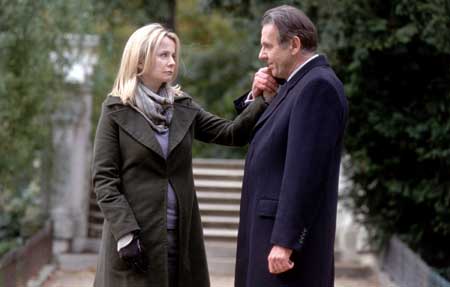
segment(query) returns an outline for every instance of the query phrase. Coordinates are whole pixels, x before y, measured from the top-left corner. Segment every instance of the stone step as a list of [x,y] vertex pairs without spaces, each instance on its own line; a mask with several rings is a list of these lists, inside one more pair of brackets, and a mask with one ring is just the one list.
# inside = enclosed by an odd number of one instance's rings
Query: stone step
[[225,228],[237,230],[238,228],[239,222],[239,218],[236,216],[218,216],[211,215],[207,216],[202,216],[201,218],[203,227],[206,228]]
[[88,233],[88,237],[91,238],[101,238],[102,230],[103,230],[102,225],[103,224],[89,223]]
[[237,244],[237,242],[230,242],[232,241],[224,242],[206,241],[205,244],[206,253],[208,258],[213,258],[218,257],[222,258],[224,257],[231,258],[235,258],[236,254]]
[[[225,275],[234,276],[235,271],[236,253],[236,246],[234,242],[206,242],[205,245],[210,273],[216,275]],[[368,279],[373,278],[374,272],[370,267],[355,263],[341,262],[337,262],[335,266],[335,278],[338,279],[343,278],[349,280],[362,280],[357,282],[363,283]],[[364,285],[351,285],[354,286],[366,286]]]
[[102,212],[98,209],[99,210],[92,210],[89,214],[89,222],[95,224],[102,224],[104,219]]
[[230,159],[209,159],[195,158],[197,159],[193,159],[193,167],[196,168],[213,168],[232,169],[243,169],[244,167],[244,160]]
[[223,242],[236,241],[237,237],[238,231],[234,229],[222,228],[203,228],[203,234],[206,241],[212,241],[210,242],[216,241]]
[[240,209],[239,205],[235,204],[227,204],[205,203],[199,203],[200,214],[203,216],[209,215],[222,216],[239,216],[239,209]]
[[206,191],[227,192],[240,192],[242,188],[242,182],[240,181],[226,181],[206,180],[194,180],[194,183],[196,191]]
[[55,259],[57,264],[58,264],[59,268],[65,271],[80,271],[88,269],[92,269],[96,268],[97,262],[97,253],[80,253],[82,254],[74,253],[63,253],[61,254],[57,254]]
[[228,192],[206,191],[198,191],[196,192],[198,200],[201,203],[228,203],[235,204],[239,205],[240,203],[241,194],[237,192]]
[[358,262],[348,262],[336,261],[335,264],[335,277],[338,278],[368,278],[372,276],[374,271],[371,267],[362,264]]
[[206,168],[194,168],[193,170],[194,178],[197,180],[216,180],[225,181],[227,180],[242,181],[244,173],[245,172],[241,169],[226,169]]
[[234,277],[235,271],[235,262],[236,262],[235,258],[221,257],[211,257],[213,258],[208,258],[208,263],[209,273],[212,275],[224,275],[232,277]]

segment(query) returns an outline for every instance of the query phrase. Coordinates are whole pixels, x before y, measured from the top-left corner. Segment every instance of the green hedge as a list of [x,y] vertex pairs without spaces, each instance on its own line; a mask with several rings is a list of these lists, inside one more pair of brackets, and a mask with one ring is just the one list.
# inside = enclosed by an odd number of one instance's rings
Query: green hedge
[[67,49],[67,33],[80,33],[89,15],[83,0],[71,3],[64,1],[42,1],[25,0],[21,1],[1,1],[0,18],[0,212],[0,255],[23,242],[42,226],[48,213],[50,186],[52,154],[52,114],[64,92],[64,80],[63,71],[70,64],[64,53]]
[[351,166],[348,170],[354,182],[353,188],[349,191],[356,213],[364,215],[364,220],[375,239],[381,242],[392,234],[396,234],[443,274],[450,278],[450,83],[450,2],[441,0],[413,1],[353,1],[347,0],[324,12],[330,17],[322,20],[322,35],[332,56],[333,64],[345,84],[350,106],[350,119],[346,137],[346,148],[351,157]]

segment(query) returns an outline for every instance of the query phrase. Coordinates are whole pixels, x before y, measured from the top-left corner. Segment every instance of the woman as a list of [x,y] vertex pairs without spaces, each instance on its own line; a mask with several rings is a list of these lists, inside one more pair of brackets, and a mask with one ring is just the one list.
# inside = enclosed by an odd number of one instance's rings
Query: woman
[[111,93],[103,104],[94,144],[93,181],[98,203],[105,217],[98,265],[94,286],[100,287],[129,286],[191,286],[200,287],[210,285],[203,241],[201,221],[193,182],[191,146],[193,138],[206,142],[228,145],[246,145],[253,127],[266,105],[262,97],[258,97],[233,121],[224,120],[203,110],[178,87],[171,84],[177,75],[180,45],[177,36],[158,24],[150,24],[135,31],[128,40],[123,53],[120,68]]

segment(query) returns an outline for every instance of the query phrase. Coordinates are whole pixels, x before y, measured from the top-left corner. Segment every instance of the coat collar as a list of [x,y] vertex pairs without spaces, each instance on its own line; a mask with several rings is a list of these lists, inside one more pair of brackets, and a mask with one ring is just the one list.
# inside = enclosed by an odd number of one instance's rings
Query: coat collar
[[261,116],[255,126],[255,129],[259,128],[273,113],[277,107],[281,104],[286,97],[289,92],[303,77],[315,67],[324,66],[329,66],[327,59],[324,55],[320,55],[309,62],[303,67],[287,82],[281,87],[279,93],[268,107]]
[[[125,131],[138,142],[145,146],[163,158],[165,158],[160,145],[155,136],[155,133],[147,121],[140,113],[129,106],[123,105],[119,97],[108,96],[105,102],[105,106],[122,106],[113,109],[111,112],[112,119]],[[180,102],[175,102],[173,117],[169,129],[169,145],[168,156],[184,137],[196,116],[197,110]]]
[[189,129],[197,114],[198,110],[190,106],[185,105],[181,103],[175,102],[174,105],[174,111],[172,120],[169,129],[170,132],[169,137],[169,147],[168,156],[182,140],[185,136]]

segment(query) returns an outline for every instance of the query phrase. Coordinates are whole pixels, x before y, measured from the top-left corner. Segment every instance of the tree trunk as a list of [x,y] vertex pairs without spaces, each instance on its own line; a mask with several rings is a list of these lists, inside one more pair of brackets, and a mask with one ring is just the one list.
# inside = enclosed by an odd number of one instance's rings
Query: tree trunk
[[176,30],[176,0],[169,0],[168,3],[168,12],[167,26],[174,31]]

